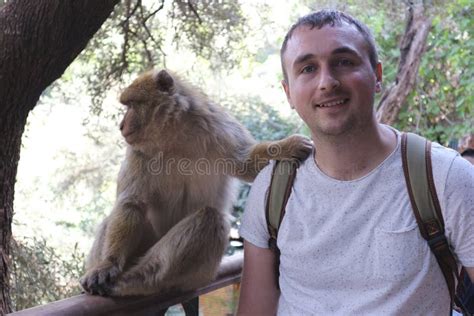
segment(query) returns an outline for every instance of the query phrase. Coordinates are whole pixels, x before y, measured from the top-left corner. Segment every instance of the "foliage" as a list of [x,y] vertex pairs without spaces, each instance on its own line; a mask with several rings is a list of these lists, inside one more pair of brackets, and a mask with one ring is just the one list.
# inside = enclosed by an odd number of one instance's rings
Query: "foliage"
[[427,137],[446,145],[451,139],[458,138],[471,131],[474,125],[473,115],[474,111],[474,69],[472,65],[472,52],[474,48],[474,41],[473,37],[474,23],[472,17],[474,13],[474,2],[461,0],[453,2],[446,5],[443,12],[438,13],[433,20],[433,27],[428,40],[428,49],[423,58],[420,68],[418,82],[415,90],[412,94],[406,108],[400,114],[397,126],[402,129],[418,131]]
[[107,91],[118,84],[127,81],[138,73],[150,68],[160,66],[166,67],[167,53],[167,48],[171,42],[178,48],[187,49],[200,57],[200,61],[206,63],[213,69],[229,69],[235,66],[245,53],[245,47],[241,45],[246,23],[238,2],[229,0],[214,0],[198,1],[176,0],[171,2],[157,1],[128,0],[120,3],[112,15],[93,38],[84,52],[80,55],[79,60],[84,66],[80,76],[86,80],[92,96],[92,111],[97,114],[101,112],[101,104],[105,97]]
[[272,106],[263,102],[258,96],[230,96],[221,102],[221,105],[229,109],[234,116],[246,127],[257,140],[278,140],[295,133],[301,133],[302,123],[294,116],[285,116]]
[[[52,192],[57,197],[52,202],[57,209],[73,209],[80,214],[80,220],[69,218],[55,224],[68,227],[77,227],[89,237],[93,237],[98,222],[104,218],[110,212],[111,206],[115,198],[116,180],[119,167],[124,154],[119,136],[118,129],[110,126],[104,120],[98,119],[101,125],[91,124],[85,137],[90,144],[86,153],[72,149],[60,153],[66,164],[58,165],[53,178]],[[66,163],[72,160],[74,164]]]
[[245,47],[242,44],[242,40],[247,31],[246,26],[246,21],[241,9],[238,1],[209,0],[192,2],[193,1],[173,1],[172,9],[169,14],[174,31],[173,41],[180,45],[184,45],[200,56],[201,61],[208,61],[211,68],[218,68],[222,66],[229,68],[236,66],[245,51]]
[[10,283],[12,288],[12,292],[13,309],[19,310],[39,305],[69,297],[80,293],[81,291],[78,280],[83,273],[84,254],[79,251],[76,246],[67,256],[60,256],[55,249],[47,245],[46,239],[40,238],[17,238],[12,243],[11,263],[12,262]]

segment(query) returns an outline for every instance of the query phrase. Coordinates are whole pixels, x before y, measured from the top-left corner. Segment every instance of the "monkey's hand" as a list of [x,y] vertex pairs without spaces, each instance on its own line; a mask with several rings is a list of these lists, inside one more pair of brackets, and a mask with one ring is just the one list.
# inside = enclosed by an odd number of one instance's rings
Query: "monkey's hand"
[[95,295],[108,296],[112,293],[112,288],[121,272],[122,272],[118,265],[113,263],[107,260],[98,266],[91,269],[81,278],[80,282],[82,286],[87,293]]
[[311,152],[313,146],[311,140],[304,136],[295,134],[284,139],[273,143],[269,146],[267,150],[269,155],[272,159],[280,160],[289,159],[295,159],[302,160],[306,159]]

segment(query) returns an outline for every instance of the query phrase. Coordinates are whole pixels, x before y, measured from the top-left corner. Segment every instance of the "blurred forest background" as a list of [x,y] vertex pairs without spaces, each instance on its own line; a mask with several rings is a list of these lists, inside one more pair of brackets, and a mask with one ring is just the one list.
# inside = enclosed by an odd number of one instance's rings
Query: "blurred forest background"
[[[301,15],[320,8],[339,8],[358,17],[372,29],[380,50],[380,58],[384,66],[384,85],[389,86],[395,79],[400,51],[398,45],[404,31],[407,7],[403,1],[380,0],[346,1],[272,1],[268,0],[214,1],[123,1],[63,76],[44,92],[38,105],[30,114],[23,140],[14,199],[12,290],[13,308],[17,310],[71,296],[80,292],[77,281],[82,273],[84,257],[91,245],[95,228],[111,209],[114,199],[116,175],[124,155],[125,144],[117,129],[123,109],[117,100],[119,91],[141,72],[152,67],[172,69],[199,87],[240,119],[257,139],[278,139],[292,133],[307,133],[294,113],[290,111],[280,84],[281,78],[279,48],[287,29]],[[470,0],[426,1],[427,14],[432,18],[432,28],[428,37],[427,50],[422,58],[416,85],[394,125],[399,129],[417,132],[446,146],[473,130],[474,90],[474,72],[472,53],[474,49],[473,30],[474,2]],[[243,185],[234,212],[237,217],[245,202],[249,185]]]

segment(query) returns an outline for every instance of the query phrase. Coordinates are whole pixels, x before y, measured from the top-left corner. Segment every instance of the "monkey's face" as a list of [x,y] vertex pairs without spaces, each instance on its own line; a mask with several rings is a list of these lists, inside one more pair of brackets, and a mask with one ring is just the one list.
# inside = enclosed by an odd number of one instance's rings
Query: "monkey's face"
[[129,145],[136,147],[142,146],[154,141],[160,128],[159,119],[161,112],[172,105],[173,101],[171,96],[174,92],[174,79],[164,70],[157,72],[151,71],[144,74],[139,77],[128,87],[123,91],[120,97],[120,102],[127,107],[126,112],[120,126],[121,133]]
[[127,109],[123,119],[120,124],[120,128],[122,135],[125,139],[128,144],[132,145],[138,142],[143,139],[143,125],[146,125],[144,121],[147,115],[143,115],[143,107],[140,107],[140,105],[127,105]]

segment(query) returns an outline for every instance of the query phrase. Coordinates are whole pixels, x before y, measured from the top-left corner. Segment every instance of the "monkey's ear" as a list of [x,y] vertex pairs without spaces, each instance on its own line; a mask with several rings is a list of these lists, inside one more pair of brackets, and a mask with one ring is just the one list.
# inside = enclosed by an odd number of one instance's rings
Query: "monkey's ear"
[[156,83],[158,90],[162,91],[163,92],[170,92],[173,90],[174,86],[174,81],[171,75],[165,70],[160,70],[162,71],[159,71],[155,78]]

